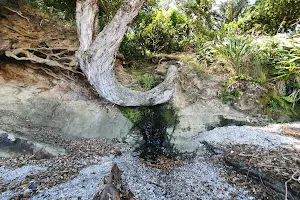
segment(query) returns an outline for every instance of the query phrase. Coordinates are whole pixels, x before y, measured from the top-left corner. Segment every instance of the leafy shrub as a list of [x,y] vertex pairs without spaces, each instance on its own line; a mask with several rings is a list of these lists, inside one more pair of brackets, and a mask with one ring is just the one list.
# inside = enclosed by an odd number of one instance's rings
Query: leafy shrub
[[226,104],[230,101],[235,101],[239,96],[240,98],[240,91],[237,89],[235,89],[231,91],[226,91],[218,93],[217,96],[218,98],[222,99],[224,104]]
[[120,51],[128,58],[139,56],[145,56],[148,51],[155,53],[165,52],[168,53],[176,51],[181,51],[188,47],[190,42],[190,29],[189,20],[183,14],[178,11],[174,10],[169,10],[167,11],[155,9],[149,13],[147,12],[143,12],[139,14],[135,27],[129,30],[125,36],[121,46]]
[[135,124],[140,121],[142,117],[142,113],[141,112],[138,108],[128,107],[122,107],[120,106],[118,107],[121,112],[123,115],[124,116],[130,120],[133,124]]

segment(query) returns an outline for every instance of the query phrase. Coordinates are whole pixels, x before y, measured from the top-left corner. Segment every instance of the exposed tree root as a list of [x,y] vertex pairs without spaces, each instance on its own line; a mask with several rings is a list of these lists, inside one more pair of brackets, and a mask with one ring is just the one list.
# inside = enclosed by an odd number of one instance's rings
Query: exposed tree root
[[[291,177],[290,179],[285,182],[285,200],[288,200],[288,183],[293,180],[294,181],[296,181],[300,183],[300,171],[296,171]],[[298,178],[295,176],[298,175]]]
[[58,48],[20,48],[16,49],[5,51],[5,56],[10,57],[20,61],[29,61],[35,63],[45,64],[52,67],[57,67],[74,72],[74,73],[78,73],[77,69],[76,60],[75,56],[74,56],[76,49]]
[[[24,65],[29,68],[36,70],[41,70],[47,74],[55,79],[65,81],[74,81],[75,79],[71,77],[68,70],[66,71],[63,69],[59,68],[55,68],[51,69],[51,67],[48,67],[48,68],[44,66],[33,65],[29,63],[25,63]],[[80,74],[82,73],[80,72],[79,72]],[[73,73],[72,71],[71,73]],[[64,71],[66,72],[63,72]]]
[[8,10],[17,14],[19,15],[17,16],[21,16],[20,17],[25,19],[29,22],[27,23],[30,23],[30,21],[28,17],[23,16],[22,12],[21,11],[17,11],[12,9],[5,6],[3,7]]
[[165,61],[169,61],[173,60],[177,61],[181,61],[182,60],[178,57],[173,55],[155,55],[151,57],[151,61],[155,63],[161,64],[161,62]]

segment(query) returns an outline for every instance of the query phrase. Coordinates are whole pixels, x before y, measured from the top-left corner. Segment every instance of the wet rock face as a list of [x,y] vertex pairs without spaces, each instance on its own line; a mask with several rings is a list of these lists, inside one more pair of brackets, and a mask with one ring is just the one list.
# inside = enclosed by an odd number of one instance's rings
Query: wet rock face
[[172,135],[172,131],[167,130],[174,130],[175,126],[177,122],[177,116],[175,111],[170,105],[164,104],[166,105],[160,105],[149,107],[145,107],[141,109],[142,115],[142,119],[138,122],[134,128],[141,135],[143,139],[138,149],[141,153],[141,157],[146,159],[150,161],[156,162],[156,159],[160,156],[164,156],[171,157],[175,156],[177,152],[174,148],[171,139]]

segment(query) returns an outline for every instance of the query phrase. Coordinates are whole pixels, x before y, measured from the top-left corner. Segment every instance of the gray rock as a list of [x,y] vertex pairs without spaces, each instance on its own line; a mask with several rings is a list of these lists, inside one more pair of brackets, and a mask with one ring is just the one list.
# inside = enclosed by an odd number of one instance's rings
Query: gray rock
[[19,86],[18,84],[4,83],[0,83],[0,128],[5,129],[5,127],[13,127],[15,131],[30,132],[30,129],[36,127],[47,127],[59,130],[61,134],[67,137],[73,137],[96,138],[98,137],[111,139],[116,138],[120,139],[126,136],[132,126],[130,120],[124,117],[117,108],[105,105],[96,100],[92,100],[82,99],[83,97],[73,92],[63,94],[59,97],[56,97],[57,93],[51,90],[39,94],[39,89],[36,87],[29,87]]
[[270,149],[275,148],[282,147],[282,148],[296,145],[300,146],[300,140],[286,136],[275,134],[263,128],[246,126],[229,126],[227,127],[220,127],[213,130],[200,133],[195,136],[194,139],[199,142],[204,141],[211,142],[215,144],[224,145],[240,144],[257,145],[261,147]]
[[177,125],[173,135],[175,147],[176,148],[182,151],[192,152],[196,150],[198,146],[192,138],[200,132],[206,131],[210,127],[216,127],[221,126],[221,120],[225,119],[233,121],[249,123],[252,122],[257,122],[257,119],[249,117],[243,113],[237,111],[232,108],[228,105],[223,105],[220,101],[214,100],[210,100],[208,101],[204,101],[191,105],[179,110],[179,124]]

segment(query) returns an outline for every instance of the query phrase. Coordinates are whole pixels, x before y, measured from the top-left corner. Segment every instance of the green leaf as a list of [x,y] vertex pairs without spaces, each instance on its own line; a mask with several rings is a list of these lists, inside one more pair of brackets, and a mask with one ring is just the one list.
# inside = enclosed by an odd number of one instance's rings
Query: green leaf
[[282,98],[282,99],[290,103],[294,103],[294,99],[290,98],[292,97],[286,96],[284,96],[280,98]]

